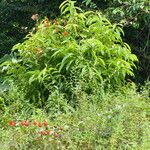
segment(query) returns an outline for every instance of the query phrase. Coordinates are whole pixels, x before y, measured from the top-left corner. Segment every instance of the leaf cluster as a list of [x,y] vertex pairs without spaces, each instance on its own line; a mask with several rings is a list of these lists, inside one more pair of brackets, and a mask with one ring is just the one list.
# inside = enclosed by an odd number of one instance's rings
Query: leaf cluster
[[134,61],[137,61],[137,57],[133,54],[131,52],[130,48],[127,43],[123,42],[121,35],[124,34],[120,26],[115,24],[113,25],[104,17],[99,13],[91,11],[82,12],[84,11],[76,6],[74,1],[67,0],[60,5],[61,17],[52,21],[47,18],[38,23],[34,31],[27,35],[23,43],[19,43],[13,47],[12,52],[18,50],[18,56],[10,61],[6,61],[1,65],[6,72],[8,78],[12,80],[26,92],[28,98],[35,102],[39,101],[42,105],[49,97],[52,92],[53,91],[57,90],[59,94],[63,93],[65,98],[69,101],[77,100],[76,89],[82,90],[89,94],[99,90],[101,86],[109,85],[114,86],[122,83],[127,75],[133,76]]

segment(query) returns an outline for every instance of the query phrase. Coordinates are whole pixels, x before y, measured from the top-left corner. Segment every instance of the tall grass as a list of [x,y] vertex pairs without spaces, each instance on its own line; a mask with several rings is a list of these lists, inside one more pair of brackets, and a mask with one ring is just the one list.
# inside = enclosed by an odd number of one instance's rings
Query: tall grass
[[[5,112],[1,117],[0,145],[1,149],[6,150],[13,150],[11,149],[20,150],[28,149],[35,150],[39,149],[41,150],[58,149],[63,150],[67,149],[74,150],[91,150],[95,149],[102,150],[149,150],[150,146],[150,122],[149,109],[150,103],[149,90],[146,85],[141,92],[137,92],[135,84],[125,86],[113,93],[110,91],[106,93],[102,100],[101,98],[97,101],[99,95],[88,95],[84,92],[79,94],[80,98],[80,106],[76,109],[70,107],[64,112],[58,111],[55,113],[47,113],[44,109],[34,109],[30,110],[26,104],[26,108],[22,108],[22,111],[17,111],[14,104],[14,109],[13,110],[8,108],[9,112],[5,111]],[[49,127],[51,131],[51,135],[43,135],[39,141],[38,139],[39,131],[47,129],[43,126],[34,128],[33,123],[34,119],[40,122],[47,120]],[[23,127],[18,123],[24,120],[28,120],[31,124],[27,127]],[[59,137],[55,138],[54,133],[57,127],[61,127],[63,129],[59,132]],[[17,123],[16,127],[9,127],[9,120],[13,120]],[[59,97],[55,98],[59,101]],[[92,103],[93,100],[96,103]],[[14,114],[14,110],[16,111]]]

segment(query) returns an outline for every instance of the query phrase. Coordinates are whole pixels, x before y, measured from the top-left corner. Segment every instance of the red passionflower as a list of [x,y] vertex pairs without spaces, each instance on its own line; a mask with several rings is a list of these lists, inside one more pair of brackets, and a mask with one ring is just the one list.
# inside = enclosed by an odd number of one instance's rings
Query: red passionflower
[[35,121],[33,123],[35,127],[37,125],[37,121]]
[[47,121],[43,121],[45,122],[43,123],[46,128],[48,125]]
[[40,122],[38,122],[38,127],[42,127],[42,123]]
[[59,135],[56,131],[54,134],[55,139],[56,138],[60,137],[59,136]]
[[50,25],[49,19],[47,17],[44,21],[44,25],[45,27],[49,27]]
[[50,135],[51,133],[50,129],[49,131],[48,129],[45,133],[46,135]]
[[9,124],[11,126],[15,126],[16,125],[15,121],[10,121]]
[[20,124],[23,126],[29,126],[29,122],[27,121],[22,121]]
[[53,21],[54,24],[59,25],[58,21],[55,19]]
[[24,121],[23,121],[19,124],[22,126],[24,126]]
[[39,133],[41,136],[45,134],[44,131],[39,131]]
[[63,35],[66,36],[69,34],[67,31],[64,31]]
[[29,126],[29,121],[25,121],[24,124],[25,126]]

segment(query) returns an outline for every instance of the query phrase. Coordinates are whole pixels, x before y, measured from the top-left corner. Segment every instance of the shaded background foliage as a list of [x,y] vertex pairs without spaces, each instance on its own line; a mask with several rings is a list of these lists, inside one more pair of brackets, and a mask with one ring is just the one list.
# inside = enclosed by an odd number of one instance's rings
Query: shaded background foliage
[[5,54],[9,53],[13,45],[19,42],[22,42],[23,39],[28,32],[32,29],[35,24],[33,20],[31,18],[32,15],[37,13],[40,14],[41,17],[46,16],[54,18],[58,15],[58,8],[60,4],[63,0],[50,1],[48,0],[16,0],[8,1],[10,0],[5,0],[0,2],[0,21],[1,19],[0,26],[0,32],[1,30],[0,37],[0,56],[2,56]]
[[[132,51],[137,55],[139,59],[138,68],[135,72],[136,76],[135,81],[141,83],[150,77],[150,52],[149,48],[150,24],[149,1],[147,0],[90,0],[78,0],[78,5],[82,6],[85,9],[97,9],[103,12],[111,21],[111,22],[115,22],[123,24],[123,28],[125,32],[124,40],[132,47]],[[64,0],[54,0],[56,1],[48,0],[1,0],[0,5],[0,45],[0,58],[5,54],[10,53],[10,50],[14,44],[18,43],[23,41],[23,37],[32,29],[35,24],[31,17],[34,14],[38,13],[40,16],[40,18],[47,16],[52,19],[59,15],[58,7],[62,2]]]

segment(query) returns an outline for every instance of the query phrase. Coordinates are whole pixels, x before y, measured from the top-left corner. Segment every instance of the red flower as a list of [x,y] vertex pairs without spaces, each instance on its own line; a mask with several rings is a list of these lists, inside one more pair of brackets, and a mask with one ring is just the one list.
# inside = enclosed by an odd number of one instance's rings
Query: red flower
[[27,121],[22,121],[20,124],[23,126],[29,126],[29,122]]
[[25,121],[24,124],[24,126],[29,126],[29,122],[27,121]]
[[44,25],[45,27],[49,27],[50,25],[49,19],[47,17],[44,21]]
[[59,22],[55,19],[53,19],[53,23],[56,25],[59,25]]
[[40,121],[38,124],[38,127],[42,127],[42,123]]
[[43,123],[46,128],[48,125],[47,121],[43,121],[45,122]]
[[35,21],[38,20],[39,15],[37,14],[33,14],[35,15],[32,15],[31,19]]
[[44,135],[44,131],[39,131],[39,133],[41,136]]
[[13,121],[10,121],[9,124],[11,126],[15,126],[17,124]]
[[24,126],[24,121],[23,121],[19,124],[22,126]]
[[46,135],[50,135],[51,133],[50,129],[49,131],[48,129],[45,133]]
[[58,138],[59,136],[57,132],[55,132],[54,135],[55,138]]
[[64,31],[63,35],[66,36],[69,34],[67,31]]
[[33,123],[35,127],[37,124],[37,122],[35,121]]

